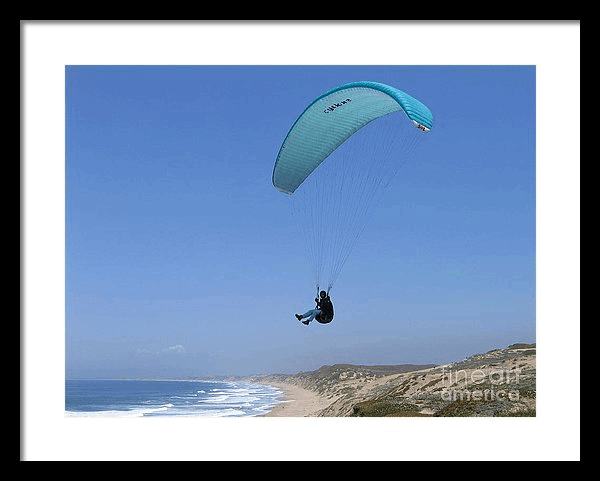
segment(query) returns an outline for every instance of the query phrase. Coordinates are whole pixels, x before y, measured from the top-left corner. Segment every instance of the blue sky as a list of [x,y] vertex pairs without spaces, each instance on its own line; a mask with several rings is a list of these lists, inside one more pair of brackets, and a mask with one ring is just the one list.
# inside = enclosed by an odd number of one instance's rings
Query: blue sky
[[[536,208],[535,203],[536,73],[535,66],[412,67],[378,66],[210,66],[186,67],[68,66],[66,74],[66,377],[164,376],[296,372],[334,363],[378,364],[442,363],[515,342],[536,342],[535,282]],[[400,88],[425,103],[434,114],[434,127],[416,154],[416,160],[404,166],[369,222],[369,236],[361,236],[335,287],[336,320],[328,325],[302,326],[292,315],[312,307],[313,285],[301,238],[295,234],[286,199],[271,184],[272,169],[279,147],[294,120],[315,97],[339,84],[359,80],[375,80]]]

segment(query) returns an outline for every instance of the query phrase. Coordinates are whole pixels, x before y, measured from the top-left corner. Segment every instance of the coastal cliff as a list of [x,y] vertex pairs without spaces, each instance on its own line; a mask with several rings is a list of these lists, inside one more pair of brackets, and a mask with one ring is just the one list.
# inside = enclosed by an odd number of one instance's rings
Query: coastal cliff
[[392,416],[465,417],[488,416],[536,416],[536,344],[514,344],[507,347],[471,356],[464,360],[444,365],[410,365],[361,366],[346,364],[338,364],[292,375],[279,374],[263,376],[253,379],[260,382],[292,385],[318,394],[325,400],[324,407],[310,416],[327,417],[370,416],[379,417]]

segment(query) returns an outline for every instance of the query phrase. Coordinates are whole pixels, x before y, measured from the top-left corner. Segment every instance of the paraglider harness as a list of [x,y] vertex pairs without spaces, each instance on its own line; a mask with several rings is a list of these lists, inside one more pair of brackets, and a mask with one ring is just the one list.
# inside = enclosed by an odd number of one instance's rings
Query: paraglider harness
[[333,305],[330,299],[328,290],[325,298],[321,299],[320,296],[320,291],[317,286],[317,297],[315,300],[317,304],[317,308],[322,312],[316,316],[315,315],[315,320],[320,323],[325,324],[329,323],[333,320],[334,314]]

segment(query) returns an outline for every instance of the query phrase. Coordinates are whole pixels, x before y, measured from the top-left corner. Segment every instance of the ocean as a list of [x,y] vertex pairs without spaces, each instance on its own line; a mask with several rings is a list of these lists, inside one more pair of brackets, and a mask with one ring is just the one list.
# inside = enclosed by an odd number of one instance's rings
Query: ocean
[[180,380],[66,380],[65,393],[65,415],[69,417],[92,417],[103,416],[110,417],[175,416],[208,416],[213,417],[246,416],[258,416],[266,414],[276,405],[283,402],[283,392],[274,387],[242,381]]

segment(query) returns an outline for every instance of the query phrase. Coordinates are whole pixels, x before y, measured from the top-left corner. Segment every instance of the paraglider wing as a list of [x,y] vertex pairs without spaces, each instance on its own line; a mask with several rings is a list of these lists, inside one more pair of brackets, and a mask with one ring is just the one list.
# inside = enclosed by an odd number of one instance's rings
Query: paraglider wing
[[335,150],[354,133],[373,120],[393,112],[402,110],[421,130],[429,130],[432,126],[432,115],[428,108],[416,99],[397,89],[378,82],[363,81],[345,84],[326,92],[310,104],[294,123],[282,145],[275,163],[272,180],[275,187],[284,193],[292,194],[317,167]]

